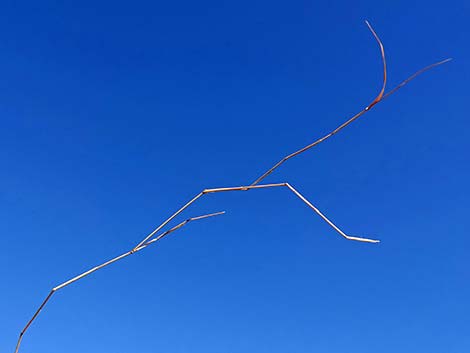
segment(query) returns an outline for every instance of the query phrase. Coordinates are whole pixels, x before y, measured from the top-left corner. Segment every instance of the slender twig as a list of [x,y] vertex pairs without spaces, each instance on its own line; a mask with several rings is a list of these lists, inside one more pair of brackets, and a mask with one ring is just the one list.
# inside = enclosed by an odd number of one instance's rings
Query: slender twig
[[[246,189],[249,187],[245,187],[241,187],[227,188],[209,189],[205,189],[198,194],[191,200],[173,214],[148,235],[133,248],[136,249],[147,241],[157,232],[192,204],[202,196],[208,193],[225,191],[229,191]],[[281,186],[281,184],[268,184],[264,185],[256,186],[256,188],[264,188],[274,186]],[[251,189],[254,187],[250,187]]]
[[429,65],[419,70],[412,75],[410,76],[384,95],[382,98],[382,100],[386,99],[388,97],[404,86],[412,80],[423,73],[435,67],[439,66],[452,60],[452,58],[448,58]]
[[219,212],[190,218],[182,222],[153,239],[147,242],[136,249],[131,250],[113,258],[78,275],[54,287],[28,322],[23,329],[20,334],[16,345],[15,352],[16,353],[18,352],[24,335],[27,330],[43,309],[54,293],[67,286],[95,272],[145,248],[155,242],[161,239],[167,235],[177,230],[192,221],[198,220],[226,213],[224,212]]
[[263,180],[288,160],[308,150],[336,134],[368,111],[377,104],[401,88],[419,75],[430,69],[443,64],[452,59],[446,59],[432,64],[416,72],[387,93],[385,91],[387,80],[387,71],[384,47],[380,39],[370,24],[366,21],[368,27],[378,44],[380,49],[383,67],[383,75],[382,86],[378,94],[370,104],[328,134],[308,145],[286,156],[264,173],[250,185],[245,186],[204,189],[168,218],[150,233],[131,250],[86,271],[79,275],[72,278],[53,288],[20,333],[14,353],[18,353],[19,348],[25,333],[42,310],[55,292],[107,266],[139,251],[186,225],[189,222],[222,214],[221,212],[190,218],[165,231],[159,235],[155,235],[163,228],[196,201],[203,196],[207,194],[234,191],[244,191],[256,189],[280,187],[285,187],[299,198],[303,202],[316,213],[337,232],[343,237],[349,240],[372,243],[378,243],[378,240],[347,235],[309,201],[296,189],[288,183],[263,184],[257,185]]
[[403,81],[389,92],[384,95],[387,79],[387,74],[384,48],[380,39],[367,20],[366,22],[368,27],[374,36],[379,45],[381,53],[383,66],[383,80],[382,87],[378,94],[370,104],[343,123],[335,129],[326,135],[298,150],[284,157],[254,181],[251,185],[255,185],[259,183],[273,172],[288,160],[306,151],[328,139],[349,125],[367,112],[378,103],[391,95],[421,74],[433,68],[448,62],[453,59],[450,58],[431,64],[416,72]]

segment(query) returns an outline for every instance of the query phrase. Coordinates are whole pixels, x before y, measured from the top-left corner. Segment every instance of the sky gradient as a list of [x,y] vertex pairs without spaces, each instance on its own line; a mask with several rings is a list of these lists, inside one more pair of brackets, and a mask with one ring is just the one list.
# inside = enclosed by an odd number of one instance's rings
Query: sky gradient
[[424,74],[327,142],[288,162],[265,181],[291,183],[350,235],[381,239],[380,245],[345,241],[286,189],[208,195],[178,219],[224,210],[226,215],[193,223],[155,245],[58,292],[25,337],[20,353],[68,352],[263,353],[307,352],[350,353],[460,353],[470,351],[469,177],[470,123],[468,117],[470,6],[467,1],[357,1],[236,1],[180,1],[166,2],[81,1],[76,3],[4,1],[0,13],[0,161],[0,231],[1,237],[0,352],[13,352],[18,334],[52,287],[87,269],[134,247],[142,238],[203,188],[247,185],[285,155],[317,139],[366,106],[380,90],[381,64],[378,47],[363,21],[368,18],[384,42],[389,67],[389,89],[423,66],[451,56],[455,60]]

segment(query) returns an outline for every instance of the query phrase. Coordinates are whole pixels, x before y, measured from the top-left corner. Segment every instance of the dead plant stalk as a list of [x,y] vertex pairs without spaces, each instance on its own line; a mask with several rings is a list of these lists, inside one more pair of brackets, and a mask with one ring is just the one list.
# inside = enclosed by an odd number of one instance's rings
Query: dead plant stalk
[[383,65],[383,77],[381,89],[376,97],[362,110],[347,120],[331,132],[302,148],[284,157],[249,185],[244,186],[204,189],[168,218],[130,250],[82,273],[56,286],[52,289],[20,333],[14,353],[18,353],[22,340],[24,335],[51,298],[53,294],[69,285],[82,279],[87,276],[124,258],[146,248],[171,233],[179,229],[190,222],[207,218],[223,214],[225,212],[220,212],[189,218],[170,229],[157,235],[163,228],[200,198],[205,195],[213,193],[219,193],[233,191],[244,191],[260,189],[281,187],[285,188],[291,192],[318,215],[338,233],[346,239],[355,241],[371,243],[378,243],[378,240],[347,235],[296,189],[287,182],[271,184],[259,184],[262,181],[288,160],[299,155],[316,146],[336,134],[370,110],[377,104],[404,86],[419,75],[435,67],[444,64],[452,59],[446,59],[432,64],[416,72],[387,93],[385,91],[387,80],[387,70],[384,47],[380,39],[370,24],[366,21],[367,26],[372,33],[379,46]]

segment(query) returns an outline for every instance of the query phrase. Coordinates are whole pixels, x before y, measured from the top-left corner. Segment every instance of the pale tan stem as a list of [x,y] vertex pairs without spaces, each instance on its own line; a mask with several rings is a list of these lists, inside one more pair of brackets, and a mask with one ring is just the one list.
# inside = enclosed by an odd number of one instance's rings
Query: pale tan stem
[[286,156],[278,162],[257,179],[249,186],[230,187],[206,189],[201,192],[188,202],[156,228],[131,250],[89,270],[84,272],[53,288],[49,294],[20,333],[14,353],[18,353],[19,348],[25,333],[55,292],[89,275],[94,272],[141,250],[187,224],[189,222],[222,214],[221,212],[190,218],[182,222],[152,239],[160,230],[202,196],[206,194],[212,193],[234,191],[244,191],[255,189],[278,187],[286,187],[315,212],[337,232],[346,239],[363,242],[375,243],[379,242],[378,240],[356,237],[347,235],[340,229],[317,208],[293,187],[287,183],[266,184],[258,185],[258,184],[288,160],[306,151],[324,141],[337,133],[367,112],[374,106],[398,90],[419,75],[432,68],[450,61],[452,59],[447,59],[430,65],[418,71],[406,79],[386,94],[384,94],[387,80],[387,72],[384,47],[380,39],[370,24],[366,21],[367,25],[378,43],[380,48],[383,66],[383,76],[382,87],[378,94],[368,106],[326,135],[306,146]]
[[131,250],[103,263],[103,264],[96,266],[58,285],[52,289],[46,298],[41,304],[32,317],[25,326],[21,332],[18,339],[15,350],[15,353],[19,351],[22,340],[25,333],[51,298],[54,293],[67,286],[95,272],[143,249],[173,232],[190,222],[193,221],[224,214],[226,212],[222,211],[222,212],[213,213],[190,218],[173,227],[150,241],[149,241],[137,248]]
[[225,213],[225,211],[221,211],[221,212],[214,213],[201,216],[195,217],[190,218],[182,222],[170,229],[166,231],[157,237],[148,241],[139,248],[136,249],[136,251],[140,250],[140,249],[149,245],[157,241],[171,233],[185,225],[189,222],[206,218],[214,216],[221,215]]
[[452,58],[448,58],[437,62],[436,62],[425,67],[417,71],[406,79],[404,80],[398,85],[388,92],[383,96],[382,100],[386,99],[388,97],[404,86],[412,80],[423,73],[435,67],[439,66],[452,60]]
[[328,218],[316,207],[309,201],[297,190],[293,186],[288,183],[277,183],[275,184],[270,184],[254,185],[234,187],[230,187],[209,189],[205,189],[202,193],[213,193],[217,192],[238,191],[244,191],[252,189],[256,189],[278,187],[286,187],[292,192],[306,204],[315,212],[337,232],[346,239],[351,240],[362,242],[375,243],[381,242],[378,240],[366,238],[351,236],[346,234]]
[[[254,189],[258,189],[278,187],[286,187],[305,203],[337,232],[346,239],[351,240],[362,242],[377,243],[381,241],[377,240],[351,236],[346,234],[340,229],[328,218],[316,207],[309,201],[297,190],[288,183],[273,183],[271,184],[252,185],[232,187],[227,187],[204,189],[202,192],[203,195],[211,193],[229,192],[236,191],[245,191]],[[177,227],[184,225],[185,221],[176,226]],[[174,218],[175,214],[173,214],[169,219]],[[164,232],[161,236],[165,236]],[[174,230],[172,228],[170,231]]]
[[270,188],[271,187],[285,186],[285,183],[276,183],[274,184],[270,184],[254,185],[244,186],[234,187],[222,188],[206,189],[202,192],[205,194],[210,193],[222,192],[231,191],[244,191],[252,189]]
[[56,290],[52,289],[40,306],[36,311],[32,317],[28,322],[20,333],[18,340],[16,345],[15,352],[16,353],[18,352],[24,335],[25,333],[33,322],[34,321],[50,299]]
[[378,103],[380,102],[404,86],[409,82],[421,74],[430,69],[443,64],[451,60],[450,58],[432,64],[418,71],[403,81],[389,92],[384,95],[387,79],[387,73],[385,55],[383,44],[378,36],[369,23],[366,21],[367,25],[374,36],[379,45],[383,64],[383,81],[381,90],[374,100],[364,109],[350,118],[331,132],[310,144],[286,156],[269,169],[251,184],[252,185],[258,184],[288,160],[306,151],[319,144],[337,133],[367,112]]
[[135,250],[142,246],[144,244],[157,232],[182,212],[189,206],[202,196],[206,194],[218,192],[233,191],[245,191],[250,189],[267,188],[275,186],[283,186],[283,184],[263,184],[265,185],[249,186],[231,187],[225,188],[205,189],[196,196],[168,218],[153,231],[135,246],[134,249]]
[[149,234],[138,244],[134,247],[134,251],[135,250],[141,246],[148,240],[164,227],[167,224],[182,212],[194,202],[204,194],[201,192],[188,202],[170,217],[155,229]]
[[337,232],[346,239],[351,240],[363,242],[376,243],[381,242],[378,240],[350,236],[346,234],[340,229],[329,219],[317,208],[293,187],[290,184],[286,183],[287,188],[290,190],[314,211],[326,222]]

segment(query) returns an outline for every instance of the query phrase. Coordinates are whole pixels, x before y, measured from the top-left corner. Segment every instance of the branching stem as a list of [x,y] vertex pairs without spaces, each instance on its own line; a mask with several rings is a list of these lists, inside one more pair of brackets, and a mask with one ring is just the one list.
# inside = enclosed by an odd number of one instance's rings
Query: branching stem
[[286,161],[303,153],[331,137],[340,131],[367,112],[378,103],[397,91],[419,75],[430,69],[443,64],[452,59],[446,59],[432,64],[416,72],[387,93],[385,91],[387,80],[387,72],[384,47],[380,39],[370,24],[366,21],[368,27],[372,33],[379,46],[383,65],[383,77],[381,89],[378,94],[370,104],[332,131],[326,135],[304,147],[288,155],[283,158],[259,177],[250,185],[245,186],[205,189],[198,194],[162,223],[149,234],[132,249],[84,272],[60,284],[53,288],[20,333],[14,353],[18,353],[22,340],[24,335],[43,309],[54,293],[87,276],[122,259],[139,251],[158,241],[169,234],[179,229],[190,222],[223,214],[224,212],[213,213],[187,219],[159,235],[157,235],[165,226],[179,215],[200,198],[207,194],[234,191],[243,191],[266,188],[285,187],[294,194],[318,215],[338,233],[343,237],[349,240],[372,243],[377,243],[380,241],[372,239],[357,237],[346,234],[309,201],[296,189],[288,183],[262,184],[258,184],[278,168]]

